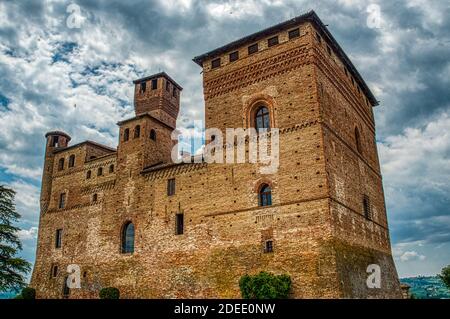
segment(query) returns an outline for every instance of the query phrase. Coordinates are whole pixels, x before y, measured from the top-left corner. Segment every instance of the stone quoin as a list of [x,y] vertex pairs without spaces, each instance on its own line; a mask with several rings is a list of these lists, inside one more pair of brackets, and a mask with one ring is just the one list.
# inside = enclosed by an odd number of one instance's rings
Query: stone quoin
[[[181,86],[164,72],[134,81],[135,117],[117,123],[120,131],[117,149],[90,141],[69,146],[70,136],[62,131],[53,131],[46,134],[46,147],[42,181],[39,231],[36,258],[31,283],[38,298],[98,298],[100,288],[113,287],[120,289],[120,298],[240,298],[239,279],[246,274],[256,274],[262,271],[290,275],[292,282],[291,298],[401,298],[402,294],[392,255],[380,167],[376,145],[373,109],[378,103],[359,73],[325,26],[314,12],[310,12],[193,58],[203,71],[206,128],[219,128],[225,136],[226,128],[279,128],[279,167],[276,173],[261,175],[258,163],[175,163],[170,159],[174,142],[171,138],[180,108]],[[66,287],[67,265],[80,266],[80,289]],[[369,275],[366,270],[370,264],[380,265],[380,288],[369,288],[366,283]]]

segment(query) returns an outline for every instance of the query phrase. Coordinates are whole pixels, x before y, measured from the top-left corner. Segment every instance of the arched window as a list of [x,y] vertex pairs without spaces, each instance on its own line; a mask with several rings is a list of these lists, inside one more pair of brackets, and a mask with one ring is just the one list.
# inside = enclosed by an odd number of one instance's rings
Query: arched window
[[64,169],[64,158],[60,158],[62,159],[59,159],[58,166],[58,170],[60,171]]
[[99,167],[97,171],[97,176],[102,176],[103,174],[103,168],[101,167]]
[[71,155],[69,158],[69,168],[74,167],[75,163],[75,155]]
[[134,242],[135,232],[133,223],[129,222],[127,222],[124,226],[122,232],[122,253],[133,253],[134,251]]
[[362,153],[362,151],[360,135],[359,131],[357,127],[355,127],[355,141],[358,153]]
[[134,130],[134,138],[139,138],[140,136],[140,125],[137,125]]
[[90,170],[88,171],[87,171],[86,175],[86,179],[90,179],[91,178],[91,174],[92,174]]
[[263,184],[260,189],[259,194],[259,206],[268,206],[272,205],[271,187],[269,185],[265,184]]
[[153,129],[151,129],[150,134],[150,138],[151,140],[156,141],[156,131]]
[[129,139],[129,130],[127,127],[124,131],[123,141],[124,139],[124,141],[128,141]]
[[254,121],[255,129],[258,131],[264,129],[269,130],[270,128],[270,116],[268,108],[264,106],[260,106],[255,113],[255,117]]
[[109,173],[113,173],[114,171],[114,166],[112,163],[109,167]]

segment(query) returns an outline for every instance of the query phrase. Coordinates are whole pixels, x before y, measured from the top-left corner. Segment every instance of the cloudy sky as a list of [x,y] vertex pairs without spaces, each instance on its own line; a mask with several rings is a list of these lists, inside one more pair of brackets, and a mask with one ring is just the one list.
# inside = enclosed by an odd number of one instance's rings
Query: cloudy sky
[[[185,0],[122,1],[10,1],[0,0],[0,183],[9,185],[17,191],[17,206],[22,216],[20,236],[24,243],[23,257],[34,262],[39,210],[39,194],[43,157],[45,131],[63,129],[73,137],[72,144],[89,139],[116,146],[118,130],[115,123],[132,115],[132,79],[164,70],[183,86],[181,113],[178,122],[178,128],[187,128],[204,116],[200,68],[191,61],[193,57],[251,33],[314,9],[350,57],[381,103],[375,110],[377,125],[377,139],[382,167],[394,256],[400,276],[437,274],[444,265],[450,264],[450,14],[450,2],[446,0],[375,0],[371,1],[355,0],[315,1],[287,0],[259,0],[203,1]],[[374,24],[374,7],[369,4],[377,4],[380,11],[379,25]]]

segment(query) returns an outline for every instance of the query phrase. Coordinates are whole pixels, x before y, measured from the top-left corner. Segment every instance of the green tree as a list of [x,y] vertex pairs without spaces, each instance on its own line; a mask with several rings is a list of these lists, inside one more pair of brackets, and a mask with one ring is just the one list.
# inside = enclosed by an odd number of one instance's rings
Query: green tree
[[18,228],[12,225],[19,220],[20,215],[16,210],[14,202],[15,195],[15,191],[4,186],[0,185],[0,291],[18,291],[25,286],[25,280],[24,276],[30,271],[31,267],[30,263],[23,259],[15,256],[23,248],[17,234]]
[[102,288],[99,293],[99,298],[102,299],[119,299],[120,297],[120,290],[114,287],[105,287],[107,288]]
[[274,275],[270,273],[266,272],[260,272],[259,274],[252,276],[246,275],[242,276],[239,282],[242,297],[245,299],[284,299],[288,298],[291,286],[291,280],[290,276],[286,275]]
[[442,269],[441,274],[437,276],[443,281],[443,283],[448,287],[446,288],[450,289],[450,264]]

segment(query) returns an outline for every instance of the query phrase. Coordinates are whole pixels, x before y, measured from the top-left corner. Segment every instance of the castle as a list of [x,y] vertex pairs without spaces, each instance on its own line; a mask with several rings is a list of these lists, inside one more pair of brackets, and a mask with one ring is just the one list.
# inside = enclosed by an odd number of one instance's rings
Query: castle
[[[70,136],[60,130],[46,133],[46,146],[41,195],[41,209],[36,260],[31,281],[38,298],[97,298],[101,287],[118,287],[123,298],[240,298],[239,280],[242,275],[265,271],[292,276],[292,298],[401,298],[401,290],[392,256],[380,168],[376,145],[373,108],[378,102],[347,56],[315,13],[311,12],[256,33],[194,58],[203,71],[206,128],[254,128],[279,128],[279,167],[275,174],[261,174],[258,163],[179,163],[172,161],[171,152],[176,141],[172,140],[180,105],[181,86],[164,72],[134,81],[135,117],[117,123],[120,131],[117,150],[91,141],[69,146]],[[67,265],[79,266],[80,289],[67,286]],[[381,279],[379,288],[368,287],[369,265],[379,265]]]

